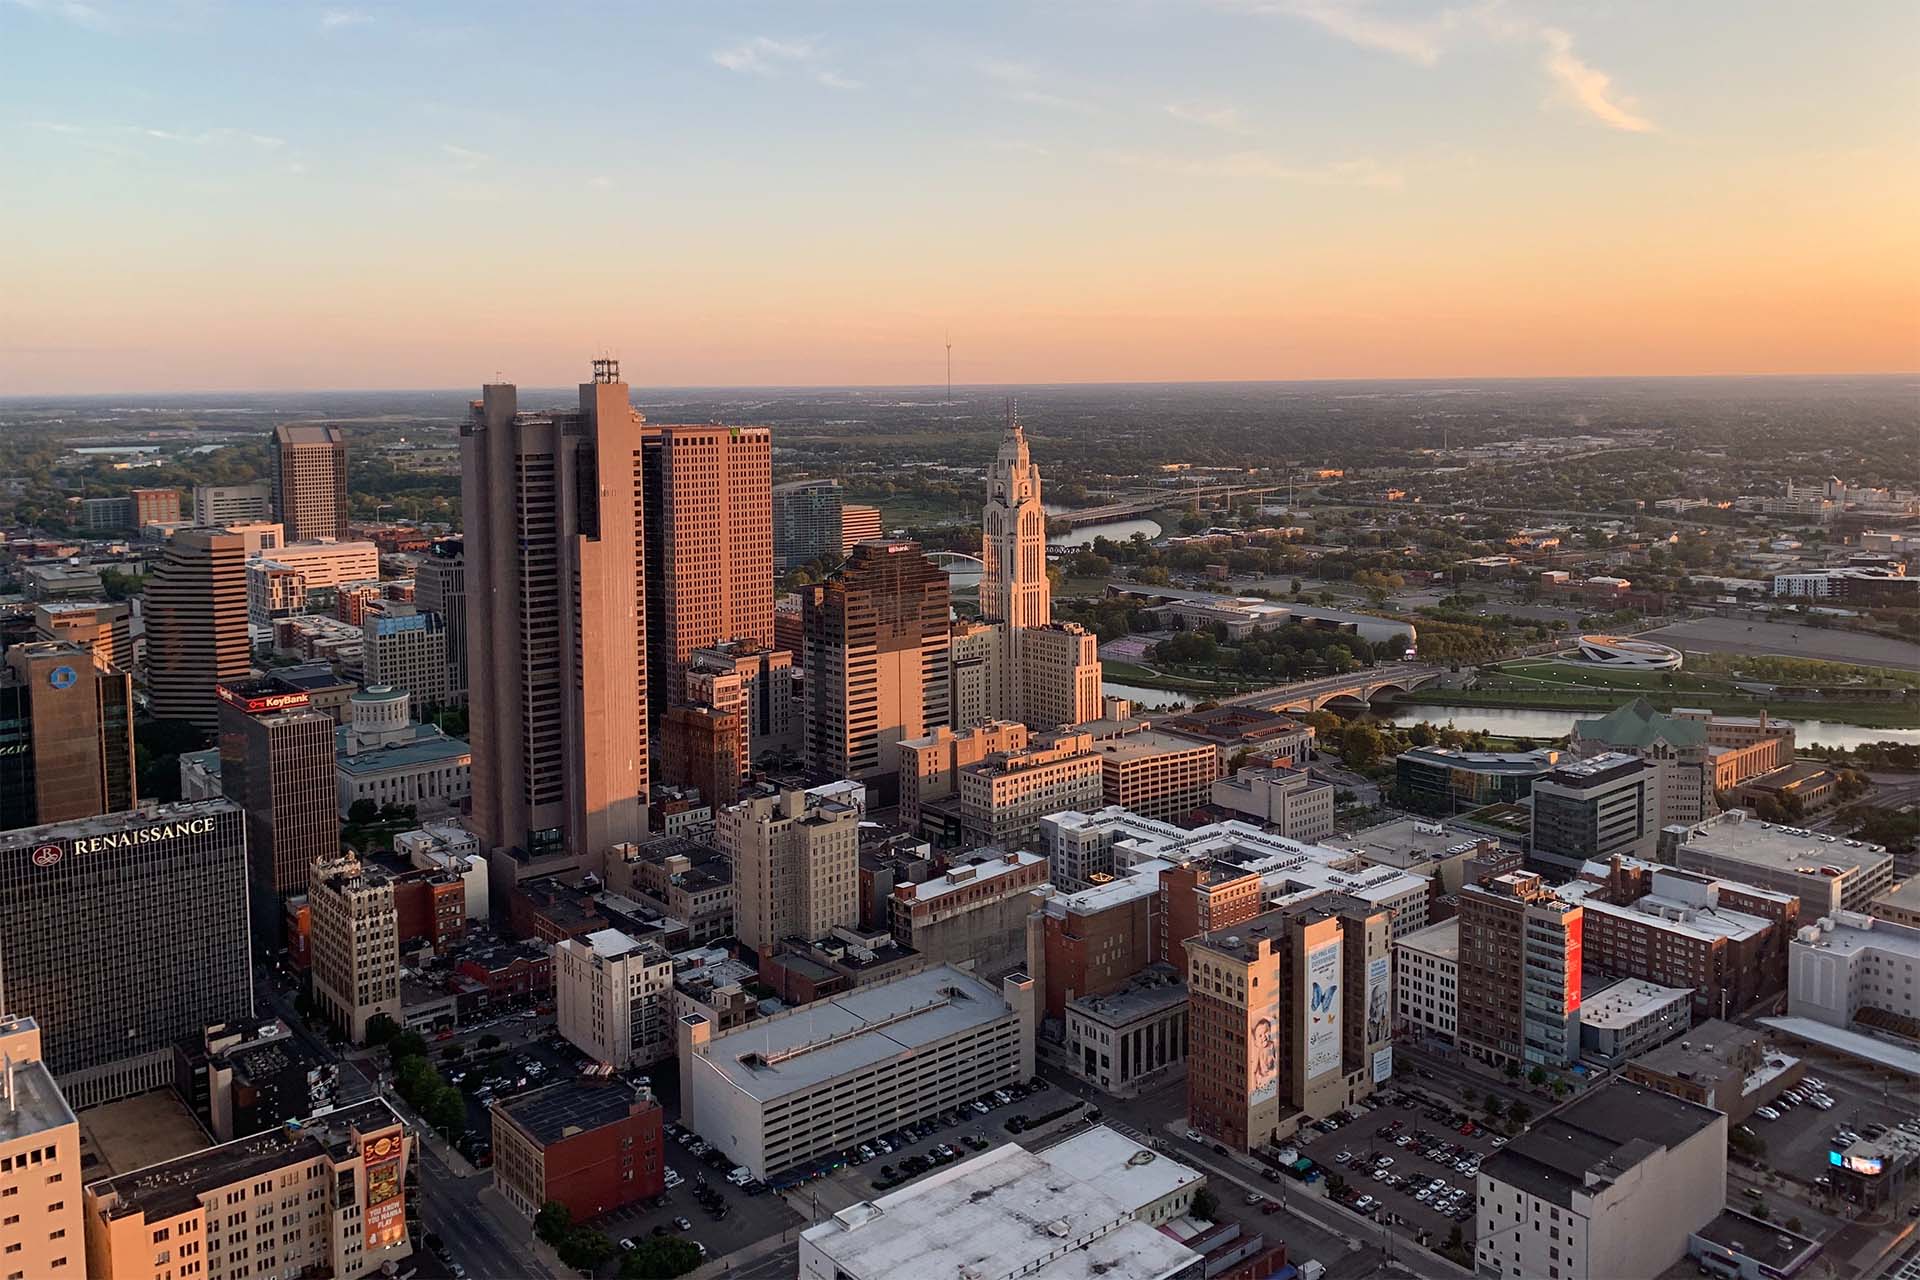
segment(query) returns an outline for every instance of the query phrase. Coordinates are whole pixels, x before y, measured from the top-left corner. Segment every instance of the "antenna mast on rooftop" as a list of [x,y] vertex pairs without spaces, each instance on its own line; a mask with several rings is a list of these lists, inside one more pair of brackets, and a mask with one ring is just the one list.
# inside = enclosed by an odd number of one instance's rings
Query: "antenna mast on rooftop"
[[946,403],[950,408],[953,402],[952,387],[952,345],[949,330],[945,340],[947,391]]

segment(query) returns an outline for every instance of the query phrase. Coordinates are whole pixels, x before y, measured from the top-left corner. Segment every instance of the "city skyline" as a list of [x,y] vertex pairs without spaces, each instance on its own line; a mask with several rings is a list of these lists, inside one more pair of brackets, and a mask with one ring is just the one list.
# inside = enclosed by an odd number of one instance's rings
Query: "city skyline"
[[901,14],[873,4],[607,11],[304,5],[269,10],[13,0],[0,6],[0,44],[21,52],[0,88],[0,142],[22,170],[60,176],[21,191],[0,223],[36,251],[12,291],[34,327],[0,343],[0,394],[363,387],[565,385],[583,347],[617,346],[636,385],[939,385],[950,338],[956,383],[1888,372],[1914,369],[1916,171],[1906,61],[1920,18],[1887,2],[1808,17],[1716,3],[1643,10],[1289,0],[1026,5]]

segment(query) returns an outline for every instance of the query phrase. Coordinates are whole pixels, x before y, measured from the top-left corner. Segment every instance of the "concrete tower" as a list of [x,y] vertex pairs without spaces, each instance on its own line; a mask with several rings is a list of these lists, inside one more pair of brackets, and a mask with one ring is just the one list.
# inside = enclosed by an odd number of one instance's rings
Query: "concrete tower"
[[985,619],[1006,623],[1011,630],[1044,626],[1051,621],[1049,580],[1046,559],[1046,521],[1042,505],[1040,472],[1030,459],[1028,444],[1015,410],[1009,405],[1007,431],[988,474],[987,501],[984,508],[983,575],[980,586],[980,606]]

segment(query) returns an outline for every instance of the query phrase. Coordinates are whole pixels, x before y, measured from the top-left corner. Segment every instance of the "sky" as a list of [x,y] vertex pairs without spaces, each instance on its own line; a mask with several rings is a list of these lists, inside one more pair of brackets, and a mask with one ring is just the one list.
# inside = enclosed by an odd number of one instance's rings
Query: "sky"
[[567,384],[609,352],[636,386],[940,383],[949,341],[956,383],[1910,371],[1920,367],[1920,13],[1910,0],[1583,0],[679,0],[675,2],[0,0],[0,394]]

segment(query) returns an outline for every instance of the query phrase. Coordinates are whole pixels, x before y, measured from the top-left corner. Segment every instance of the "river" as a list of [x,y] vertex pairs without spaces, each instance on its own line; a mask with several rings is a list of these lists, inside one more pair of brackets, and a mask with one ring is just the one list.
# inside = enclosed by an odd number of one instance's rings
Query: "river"
[[[1425,721],[1469,731],[1485,731],[1496,736],[1550,739],[1570,734],[1574,719],[1596,718],[1605,712],[1412,704],[1385,708],[1379,719],[1399,726]],[[1880,741],[1920,743],[1920,729],[1866,727],[1818,719],[1794,718],[1797,745],[1849,748]],[[1197,699],[1192,695],[1108,681],[1101,686],[1105,695],[1131,699],[1142,709],[1190,708]]]
[[1081,526],[1069,532],[1054,535],[1048,539],[1048,545],[1056,548],[1089,547],[1096,538],[1103,537],[1115,542],[1128,542],[1137,532],[1151,539],[1158,538],[1163,531],[1158,523],[1150,519],[1136,518]]

